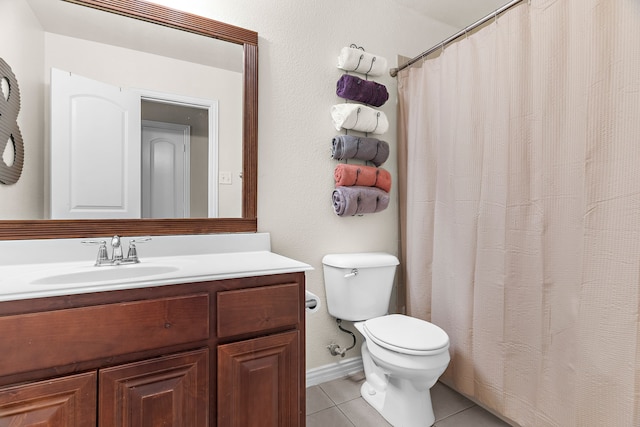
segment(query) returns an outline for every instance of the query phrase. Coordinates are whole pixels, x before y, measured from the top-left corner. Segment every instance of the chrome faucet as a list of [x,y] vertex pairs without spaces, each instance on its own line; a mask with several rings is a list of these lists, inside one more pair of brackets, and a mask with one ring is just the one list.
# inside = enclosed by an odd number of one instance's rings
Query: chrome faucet
[[[112,253],[112,263],[117,264],[121,263],[123,259],[123,256],[120,236],[116,235],[111,239]],[[138,263],[138,260],[134,261]]]
[[140,262],[137,254],[136,243],[143,243],[151,240],[151,237],[147,236],[134,239],[130,239],[128,251],[126,259],[123,256],[122,244],[120,236],[114,235],[111,239],[110,243],[112,248],[112,255],[110,259],[105,240],[90,240],[82,241],[82,244],[99,245],[98,253],[95,266],[107,266],[131,264],[139,263]]

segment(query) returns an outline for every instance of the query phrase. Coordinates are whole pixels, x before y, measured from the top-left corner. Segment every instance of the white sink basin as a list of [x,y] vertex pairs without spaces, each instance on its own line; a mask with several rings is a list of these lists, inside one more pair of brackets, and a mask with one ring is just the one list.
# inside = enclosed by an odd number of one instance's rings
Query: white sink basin
[[[137,288],[143,288],[255,276],[300,272],[312,269],[309,265],[279,255],[267,250],[250,250],[241,251],[232,246],[235,251],[190,254],[166,256],[147,256],[138,264],[96,267],[91,260],[73,260],[66,262],[55,261],[45,262],[0,264],[0,301],[6,301],[31,298],[39,298],[95,292],[103,292]],[[0,252],[5,256],[12,251],[4,252],[0,241]],[[205,251],[207,247],[200,247],[197,251]],[[39,246],[38,242],[33,245],[35,251]],[[55,246],[56,253],[62,251]],[[22,255],[28,255],[26,249]]]
[[155,276],[175,272],[180,269],[174,266],[142,265],[124,265],[122,266],[94,267],[90,270],[54,275],[44,276],[29,282],[34,285],[71,285],[83,283],[104,282],[106,283],[120,280]]

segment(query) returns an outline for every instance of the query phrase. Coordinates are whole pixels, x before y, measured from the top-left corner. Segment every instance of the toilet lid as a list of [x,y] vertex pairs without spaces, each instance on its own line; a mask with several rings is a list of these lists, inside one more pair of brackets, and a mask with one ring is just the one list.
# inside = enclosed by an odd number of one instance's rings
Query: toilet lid
[[447,348],[449,344],[449,337],[442,329],[435,325],[420,319],[398,314],[393,314],[370,319],[364,322],[364,328],[371,339],[377,344],[388,349],[407,354],[426,354]]

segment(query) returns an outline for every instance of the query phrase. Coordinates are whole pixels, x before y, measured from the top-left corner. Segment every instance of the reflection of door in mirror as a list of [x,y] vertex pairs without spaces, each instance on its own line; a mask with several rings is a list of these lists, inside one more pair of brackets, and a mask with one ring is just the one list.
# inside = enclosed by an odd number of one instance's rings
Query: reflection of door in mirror
[[[143,121],[153,121],[188,126],[190,130],[189,137],[189,150],[190,154],[186,160],[189,166],[189,172],[186,184],[190,188],[186,195],[188,202],[187,210],[190,213],[184,216],[194,218],[219,217],[219,201],[225,204],[225,199],[220,197],[220,189],[225,186],[216,182],[218,165],[225,166],[225,162],[220,162],[220,155],[224,153],[224,146],[218,145],[217,136],[218,120],[217,113],[218,107],[217,102],[202,100],[190,99],[190,103],[186,103],[184,97],[180,103],[175,99],[171,102],[166,98],[170,95],[147,94],[143,93],[141,114]],[[164,214],[149,214],[145,212],[144,196],[145,187],[143,178],[143,218],[162,218],[171,217]],[[226,203],[227,209],[232,203]]]
[[[189,126],[189,156],[184,160],[188,167],[188,173],[185,178],[185,195],[184,216],[178,214],[180,210],[177,205],[175,217],[161,212],[151,213],[145,211],[145,190],[154,191],[145,185],[144,174],[143,170],[143,218],[191,217],[218,217],[218,186],[216,181],[218,163],[217,126],[217,103],[212,101],[209,106],[199,105],[194,105],[195,99],[189,104],[168,101],[165,95],[163,100],[143,97],[142,104],[142,120]],[[143,148],[143,169],[144,169],[144,155],[145,151]],[[173,139],[177,139],[180,135],[174,135]],[[165,190],[156,194],[166,194]],[[170,146],[166,145],[167,151]]]
[[[190,217],[190,161],[191,143],[190,138],[191,130],[189,125],[143,120],[141,136],[142,161],[141,166],[141,181],[142,185],[141,196],[141,209],[143,218],[185,218]],[[207,198],[206,191],[201,197]]]
[[[218,180],[217,101],[190,98],[141,90],[131,91],[58,70],[52,70],[51,115],[52,119],[51,150],[52,154],[51,185],[51,218],[159,218],[218,217]],[[154,150],[146,158],[141,138],[140,111],[142,119],[187,126],[191,155],[185,158],[184,142],[179,149],[176,141],[166,145],[168,133],[153,146]],[[144,169],[145,160],[155,159],[150,168]],[[148,179],[145,186],[144,178],[154,177],[155,187]]]
[[50,183],[51,219],[80,218],[140,218],[140,104],[139,95],[130,91],[122,91],[117,87],[52,68],[51,77],[51,169]]

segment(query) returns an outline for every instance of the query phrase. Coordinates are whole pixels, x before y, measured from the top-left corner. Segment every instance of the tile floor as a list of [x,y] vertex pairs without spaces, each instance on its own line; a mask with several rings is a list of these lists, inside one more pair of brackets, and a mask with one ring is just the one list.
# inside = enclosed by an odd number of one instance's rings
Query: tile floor
[[[307,421],[307,427],[386,427],[391,426],[379,413],[365,402],[360,395],[360,388],[365,376],[361,373],[345,378],[339,379],[307,388],[307,401],[306,405]],[[509,425],[443,384],[437,383],[431,390],[433,407],[436,419],[434,427],[509,427]]]

